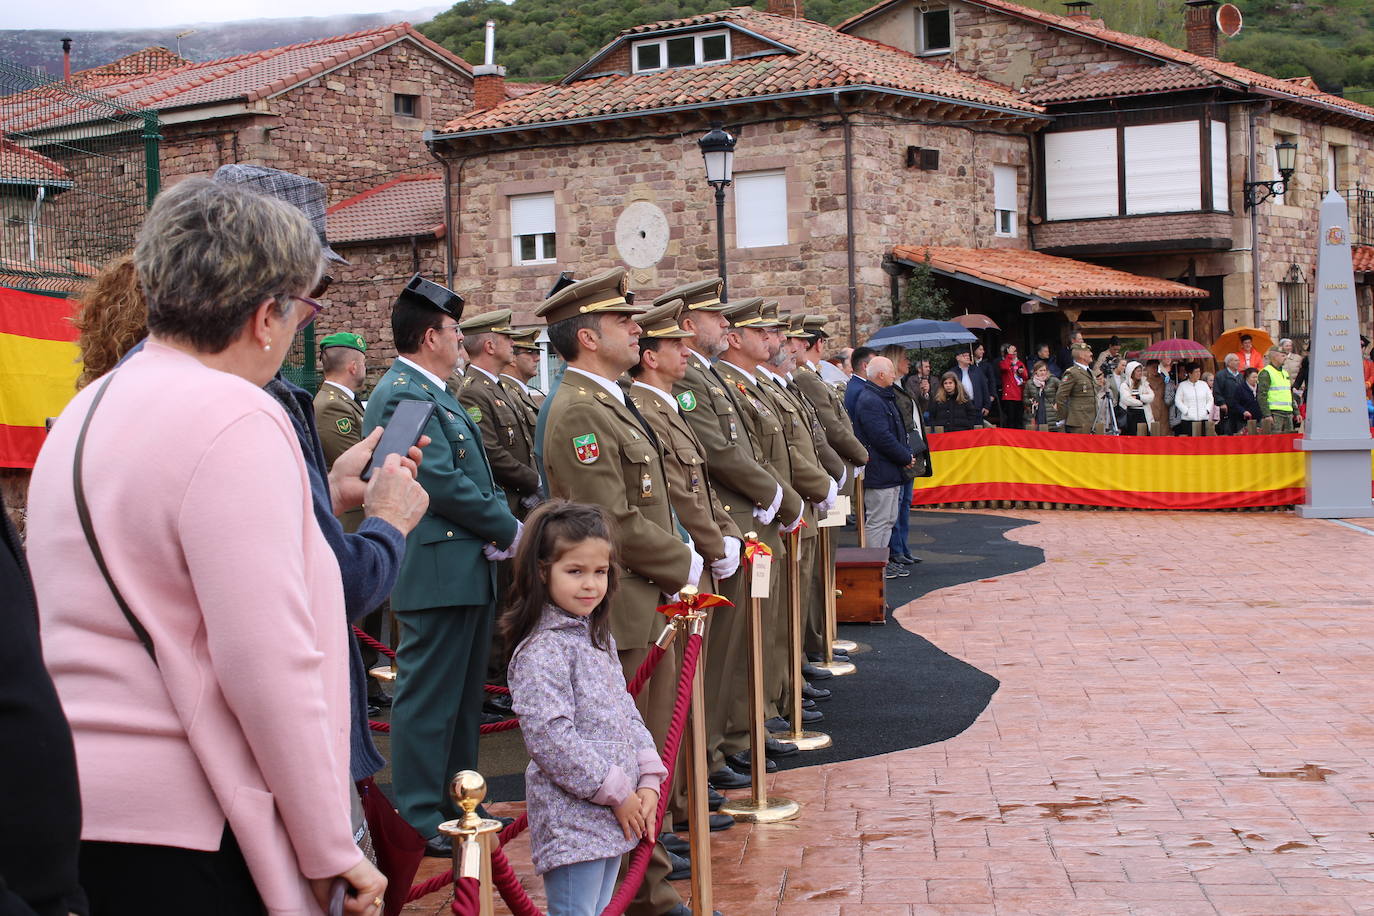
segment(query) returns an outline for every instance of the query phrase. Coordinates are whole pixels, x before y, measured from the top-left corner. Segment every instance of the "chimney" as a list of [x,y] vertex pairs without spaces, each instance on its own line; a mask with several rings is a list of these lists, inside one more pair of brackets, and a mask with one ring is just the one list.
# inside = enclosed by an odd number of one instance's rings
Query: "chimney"
[[506,97],[505,84],[505,68],[494,64],[494,45],[495,21],[487,20],[485,27],[485,48],[484,63],[474,68],[473,107],[476,112],[492,108],[504,101]]
[[1089,21],[1093,18],[1090,11],[1094,4],[1085,0],[1072,0],[1063,4],[1068,10],[1067,17],[1071,19],[1083,21]]
[[1185,0],[1187,8],[1185,14],[1186,47],[1189,52],[1208,58],[1217,58],[1219,42],[1216,24],[1216,14],[1217,0]]
[[766,12],[772,14],[797,19],[804,19],[802,0],[768,0]]
[[71,49],[73,41],[69,36],[61,39],[63,54],[63,78],[64,82],[70,82],[71,78]]

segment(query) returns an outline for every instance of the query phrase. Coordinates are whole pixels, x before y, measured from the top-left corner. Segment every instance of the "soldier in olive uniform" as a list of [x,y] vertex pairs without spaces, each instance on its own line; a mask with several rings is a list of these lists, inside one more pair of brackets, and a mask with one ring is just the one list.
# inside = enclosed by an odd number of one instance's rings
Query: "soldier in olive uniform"
[[[681,328],[693,336],[684,339],[689,351],[686,375],[673,386],[683,417],[696,435],[706,458],[708,475],[726,511],[741,531],[753,531],[777,554],[783,548],[774,524],[776,517],[794,518],[800,514],[801,498],[769,469],[762,458],[754,421],[745,417],[738,402],[742,397],[711,362],[726,349],[728,321],[722,314],[729,306],[720,301],[722,279],[712,278],[683,285],[658,297],[658,304],[680,297],[686,305],[677,318]],[[750,571],[744,567],[718,583],[719,592],[734,603],[734,608],[714,608],[706,645],[708,664],[725,675],[706,682],[708,770],[713,788],[740,788],[750,785],[750,774],[735,771],[725,758],[748,753],[750,738],[748,654]],[[771,596],[764,600],[770,620],[776,614],[782,566],[774,563]],[[796,755],[796,745],[767,738],[768,757]],[[762,448],[776,441],[767,433]]]
[[537,339],[538,329],[534,328],[518,329],[512,336],[512,359],[501,372],[501,384],[525,407],[531,411],[531,439],[533,440],[533,427],[538,410],[545,398],[544,393],[529,384],[538,375],[541,353]]
[[[541,452],[550,496],[602,505],[614,517],[619,535],[620,587],[610,607],[610,626],[627,680],[632,677],[662,629],[664,619],[656,610],[663,598],[699,581],[705,561],[677,535],[668,493],[663,446],[615,380],[638,362],[639,326],[631,315],[644,310],[626,302],[625,269],[619,268],[560,289],[542,304],[537,313],[548,322],[550,344],[568,364],[561,383],[544,407],[544,430]],[[639,916],[689,913],[667,878],[670,864],[662,845],[656,847],[645,880],[630,910]],[[666,655],[636,701],[660,749],[669,724],[678,671]]]
[[[664,447],[664,461],[670,500],[676,519],[692,539],[695,551],[708,563],[711,579],[710,591],[715,591],[714,582],[727,579],[738,570],[743,536],[713,492],[702,446],[681,414],[684,405],[672,394],[673,385],[685,375],[688,354],[682,341],[691,335],[678,327],[677,316],[683,305],[681,300],[672,300],[635,317],[641,328],[639,363],[628,371],[634,380],[628,394]],[[687,813],[686,773],[681,755],[673,787],[672,812],[676,821],[685,821]],[[707,684],[727,676],[717,660],[706,654],[703,671]],[[717,829],[733,825],[733,819],[725,815],[711,816]],[[701,714],[709,719],[709,713],[703,709]],[[709,647],[709,626],[706,638]]]
[[1064,420],[1066,433],[1091,434],[1096,423],[1098,394],[1101,387],[1101,379],[1091,367],[1092,351],[1086,346],[1075,346],[1070,349],[1073,363],[1064,373],[1056,393],[1056,409],[1059,417]]
[[417,478],[430,496],[429,510],[409,536],[400,575],[391,599],[402,633],[397,655],[398,678],[392,717],[392,770],[396,804],[401,815],[427,839],[427,854],[450,855],[449,839],[438,835],[438,823],[458,816],[447,787],[454,771],[477,768],[478,732],[496,596],[495,564],[513,554],[521,528],[493,476],[482,446],[481,432],[444,386],[460,357],[462,297],[415,275],[392,307],[391,325],[398,356],[373,393],[365,412],[364,433],[387,424],[403,400],[430,401],[436,408],[424,431],[430,438]]
[[513,513],[521,519],[539,502],[540,477],[534,465],[532,442],[519,408],[500,383],[499,374],[513,358],[513,330],[510,326],[511,309],[504,309],[472,317],[459,325],[469,362],[456,396],[482,433],[483,445],[495,479],[506,493]]

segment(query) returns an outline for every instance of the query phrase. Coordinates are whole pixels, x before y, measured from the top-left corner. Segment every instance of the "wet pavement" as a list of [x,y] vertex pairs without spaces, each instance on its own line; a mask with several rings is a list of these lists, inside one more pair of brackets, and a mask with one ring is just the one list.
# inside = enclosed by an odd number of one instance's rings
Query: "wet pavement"
[[[1005,537],[1045,550],[1045,564],[932,592],[896,612],[899,623],[1002,682],[985,711],[966,731],[947,741],[879,756],[782,772],[769,788],[804,805],[800,819],[783,825],[741,826],[713,835],[715,908],[730,916],[911,916],[919,914],[1366,914],[1374,916],[1374,538],[1368,520],[1351,527],[1278,513],[1167,514],[1163,513],[1006,511],[993,514],[1034,522]],[[509,850],[530,891],[538,891],[523,840]],[[448,913],[447,896],[437,893],[406,912]],[[444,864],[430,859],[421,878]]]

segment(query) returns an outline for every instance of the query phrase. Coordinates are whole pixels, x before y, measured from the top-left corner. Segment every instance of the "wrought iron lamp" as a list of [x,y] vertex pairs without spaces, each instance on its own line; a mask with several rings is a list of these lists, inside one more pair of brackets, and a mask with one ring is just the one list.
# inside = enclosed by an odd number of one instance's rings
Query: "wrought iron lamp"
[[1288,184],[1294,172],[1298,145],[1289,139],[1275,144],[1276,163],[1281,178],[1267,181],[1252,181],[1244,183],[1244,207],[1248,210],[1273,197],[1286,193]]
[[703,156],[708,182],[715,191],[717,230],[718,268],[722,283],[721,299],[728,302],[728,284],[726,270],[724,222],[725,190],[733,181],[733,160],[736,138],[724,129],[720,122],[713,122],[710,130],[697,141]]

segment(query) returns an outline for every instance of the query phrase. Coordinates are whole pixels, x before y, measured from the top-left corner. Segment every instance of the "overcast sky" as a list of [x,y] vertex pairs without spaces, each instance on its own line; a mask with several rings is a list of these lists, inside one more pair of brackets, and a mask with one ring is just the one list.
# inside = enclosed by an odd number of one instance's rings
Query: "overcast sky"
[[4,0],[4,12],[0,17],[0,28],[11,29],[39,28],[48,29],[115,29],[193,25],[198,22],[221,22],[265,18],[283,18],[377,12],[429,6],[433,0],[411,3],[382,0],[238,0],[231,4],[191,4],[171,3],[160,0],[59,0],[54,3],[26,2],[22,0]]

